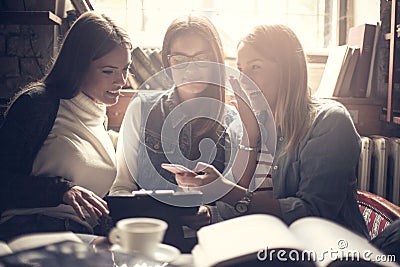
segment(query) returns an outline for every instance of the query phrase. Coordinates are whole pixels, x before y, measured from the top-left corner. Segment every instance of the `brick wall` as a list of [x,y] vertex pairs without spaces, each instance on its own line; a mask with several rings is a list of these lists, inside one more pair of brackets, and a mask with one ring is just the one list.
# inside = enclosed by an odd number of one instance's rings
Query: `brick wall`
[[[20,25],[0,24],[0,125],[3,119],[3,114],[6,108],[10,98],[14,96],[16,92],[28,84],[41,78],[50,64],[55,51],[57,51],[57,43],[70,26],[76,15],[73,11],[67,18],[63,18],[63,22],[61,26],[47,25]],[[50,11],[54,13],[56,0],[0,0],[0,11]],[[53,40],[56,35],[56,42]]]
[[[7,99],[11,97],[23,86],[42,77],[44,72],[50,61],[53,54],[53,48],[54,28],[59,26],[45,25],[0,25],[0,99]],[[55,4],[55,0],[4,0],[0,2],[0,11],[29,11],[48,10],[54,12]]]

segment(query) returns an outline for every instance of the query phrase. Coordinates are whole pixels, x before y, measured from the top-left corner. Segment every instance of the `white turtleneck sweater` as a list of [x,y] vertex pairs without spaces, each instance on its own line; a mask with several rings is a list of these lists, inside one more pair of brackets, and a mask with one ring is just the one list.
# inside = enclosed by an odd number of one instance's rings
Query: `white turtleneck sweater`
[[[104,197],[109,190],[113,182],[116,175],[115,150],[111,140],[103,125],[106,114],[106,106],[103,104],[98,104],[84,94],[80,92],[77,96],[69,100],[61,100],[58,112],[53,127],[38,153],[34,161],[32,175],[61,176],[72,181],[76,184],[91,190],[99,196]],[[69,205],[62,204],[56,207],[27,209],[17,209],[5,211],[2,215],[1,223],[15,215],[26,214],[43,214],[60,218],[70,218],[88,227],[93,227],[96,223],[88,219],[86,223],[80,219]],[[90,216],[86,213],[87,218]]]

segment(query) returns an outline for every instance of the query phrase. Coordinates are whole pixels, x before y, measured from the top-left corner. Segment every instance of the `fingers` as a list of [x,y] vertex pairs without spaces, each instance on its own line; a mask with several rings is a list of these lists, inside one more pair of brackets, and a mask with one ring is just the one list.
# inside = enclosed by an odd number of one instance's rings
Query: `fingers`
[[198,162],[195,168],[194,167],[194,172],[201,173],[195,176],[182,174],[176,174],[175,177],[177,182],[179,186],[184,188],[187,187],[200,187],[205,185],[211,183],[222,176],[220,172],[213,166],[209,164],[202,162]]
[[99,218],[102,214],[99,209],[98,209],[90,203],[86,199],[82,198],[78,200],[79,204],[89,213],[90,217],[96,221],[98,221]]
[[203,162],[199,162],[195,165],[197,166],[194,168],[195,173],[196,172],[212,173],[216,171],[214,167],[214,166],[211,165]]
[[232,75],[229,79],[229,81],[231,85],[235,95],[238,104],[244,104],[249,107],[250,103],[247,93],[242,88],[239,81],[235,78]]
[[238,80],[232,76],[230,76],[229,79],[229,81],[232,87],[232,89],[234,92],[234,94],[240,96],[239,98],[242,99],[244,96],[245,100],[247,98],[245,93],[242,89]]
[[72,207],[81,219],[85,220],[85,217],[82,210],[80,206],[76,200],[74,195],[71,195],[69,199],[71,200],[68,202],[64,201]]
[[99,217],[106,214],[109,214],[107,203],[102,199],[91,191],[79,186],[74,186],[64,194],[63,199],[66,204],[70,205],[81,218],[85,220],[85,217],[82,209],[85,209],[92,218],[96,221],[98,221]]
[[251,102],[248,97],[244,90],[241,87],[239,82],[236,78],[232,77],[230,77],[230,82],[235,94],[236,102],[236,106],[242,118],[247,118],[248,114],[252,113]]
[[[237,107],[241,116],[244,114],[241,113],[246,112],[245,114],[252,111],[257,111],[268,110],[269,106],[266,98],[264,94],[260,88],[252,81],[248,77],[244,79],[244,85],[242,82],[243,88],[240,82],[235,78],[231,76],[229,80],[235,95],[237,102]],[[247,118],[245,115],[243,118]]]
[[109,214],[108,206],[106,202],[107,201],[105,201],[94,193],[90,191],[89,191],[88,195],[84,197],[88,202],[99,210],[100,214],[100,216],[104,214]]
[[209,211],[207,207],[203,206],[200,206],[198,211],[196,215],[186,216],[182,216],[181,219],[184,224],[195,230],[197,230],[202,227],[211,223],[211,216]]
[[201,186],[201,179],[196,178],[197,176],[188,175],[182,174],[176,174],[175,177],[177,182],[179,186],[184,187],[192,187]]

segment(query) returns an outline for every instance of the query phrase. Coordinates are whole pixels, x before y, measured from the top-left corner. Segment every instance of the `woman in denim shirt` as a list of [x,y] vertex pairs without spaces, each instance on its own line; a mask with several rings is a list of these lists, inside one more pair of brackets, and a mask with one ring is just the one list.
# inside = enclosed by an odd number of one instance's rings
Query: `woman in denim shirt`
[[[304,52],[298,39],[292,30],[283,25],[266,25],[256,27],[239,42],[238,49],[237,66],[244,76],[248,76],[259,88],[258,95],[267,99],[275,119],[277,134],[277,144],[275,156],[270,173],[273,185],[273,191],[253,191],[229,181],[211,165],[199,163],[195,170],[202,170],[206,174],[197,176],[177,175],[178,183],[183,186],[204,186],[198,188],[205,192],[209,190],[214,191],[218,188],[230,192],[222,197],[222,202],[217,204],[220,214],[224,218],[252,213],[265,213],[278,216],[288,224],[302,217],[313,216],[321,217],[334,221],[363,236],[368,236],[367,229],[356,200],[356,168],[360,152],[360,138],[346,108],[337,102],[312,99],[307,83],[307,68]],[[241,147],[249,153],[257,154],[257,134],[250,135],[250,146]],[[241,79],[240,86],[249,93],[251,100],[257,98],[257,92],[249,92],[248,83]],[[257,162],[249,160],[248,165],[254,166]],[[213,181],[212,186],[206,186]]]
[[[213,165],[222,173],[226,170],[229,163],[233,161],[231,154],[236,152],[234,142],[238,139],[236,131],[240,128],[238,116],[233,108],[225,105],[225,90],[224,86],[225,78],[224,55],[220,38],[214,26],[205,16],[185,16],[176,19],[170,24],[164,38],[162,50],[162,59],[165,72],[174,82],[174,86],[169,90],[157,93],[144,93],[133,99],[127,110],[120,132],[117,148],[117,177],[111,189],[110,195],[131,194],[132,190],[143,189],[151,190],[166,189],[178,190],[174,174],[162,168],[161,163],[169,163],[180,164],[189,168],[194,168],[197,161],[204,161]],[[209,217],[208,210],[204,207],[199,210],[199,214],[205,215],[200,224],[208,223]]]

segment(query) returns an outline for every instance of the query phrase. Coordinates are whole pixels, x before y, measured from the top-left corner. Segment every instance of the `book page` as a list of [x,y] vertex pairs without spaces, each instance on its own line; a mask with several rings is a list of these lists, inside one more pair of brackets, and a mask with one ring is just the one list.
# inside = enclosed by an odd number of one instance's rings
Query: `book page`
[[71,232],[56,232],[52,233],[43,233],[29,234],[18,237],[9,242],[8,245],[14,253],[15,252],[33,248],[47,245],[64,241],[71,241],[75,242],[82,243],[82,240],[75,234]]
[[340,70],[339,74],[337,78],[336,84],[334,89],[333,96],[339,96],[342,89],[344,80],[346,75],[348,74],[352,76],[353,73],[350,73],[349,66],[351,62],[352,56],[352,47],[347,46],[345,54],[343,59],[342,66]]
[[336,95],[334,93],[334,96],[343,97],[349,97],[351,94],[351,83],[355,70],[358,60],[360,53],[360,48],[356,47],[350,47],[349,56],[349,60],[348,65],[342,79],[341,85]]
[[333,97],[334,93],[339,77],[344,62],[348,51],[348,45],[343,45],[341,46],[337,46],[330,49],[328,58],[325,67],[318,90],[315,92],[315,96],[321,98]]
[[7,254],[11,254],[12,252],[12,251],[8,245],[4,242],[0,241],[0,256],[7,255]]
[[375,60],[377,52],[377,48],[378,42],[381,37],[381,24],[379,21],[376,26],[374,41],[372,49],[371,61],[370,66],[367,85],[366,97],[371,97],[372,89],[373,86],[377,86],[376,83],[376,81],[374,81]]
[[296,239],[294,235],[290,232],[286,224],[276,217],[269,215],[256,214],[239,217],[201,228],[198,232],[198,245],[193,249],[192,253],[196,264],[200,266],[209,266],[234,258],[254,253],[255,254],[261,250],[266,250],[274,248],[291,248],[301,250],[303,247]]
[[360,262],[360,266],[363,265],[362,261],[374,261],[383,266],[398,266],[392,262],[381,262],[385,257],[383,253],[370,244],[366,238],[362,237],[335,223],[322,218],[312,217],[307,217],[296,221],[290,225],[291,232],[300,240],[304,240],[302,242],[315,261],[318,266],[325,266],[337,259],[349,259],[354,258],[356,262]]

